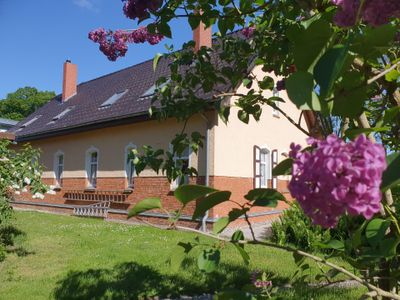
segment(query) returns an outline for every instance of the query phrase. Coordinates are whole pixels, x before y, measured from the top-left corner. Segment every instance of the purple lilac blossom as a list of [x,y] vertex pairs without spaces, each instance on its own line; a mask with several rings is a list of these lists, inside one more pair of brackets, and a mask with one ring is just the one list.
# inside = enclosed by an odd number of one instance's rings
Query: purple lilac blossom
[[[379,26],[385,24],[389,22],[392,17],[396,18],[400,17],[400,0],[365,0],[360,12],[360,19],[366,23],[372,26]],[[347,27],[355,25],[361,2],[360,0],[332,0],[333,3],[339,7],[338,11],[335,16],[334,20],[337,25],[343,27]]]
[[380,189],[382,174],[386,167],[385,151],[382,145],[374,143],[368,140],[365,135],[361,135],[347,144],[333,133],[324,140],[309,139],[307,143],[314,148],[310,151],[301,151],[301,146],[292,144],[289,156],[294,159],[292,171],[292,178],[289,184],[289,189],[292,195],[299,203],[306,215],[310,217],[314,223],[326,228],[334,227],[337,223],[340,216],[346,213],[353,215],[363,215],[366,219],[370,219],[379,211],[381,206],[380,202],[382,197]]
[[153,45],[159,43],[163,39],[163,35],[149,33],[146,27],[141,27],[131,31],[122,30],[110,31],[112,30],[107,31],[103,28],[96,29],[89,32],[89,39],[94,42],[99,44],[99,49],[106,55],[109,60],[114,61],[119,57],[124,57],[128,49],[127,43],[142,43],[147,42]]
[[147,18],[150,16],[150,12],[154,12],[158,10],[161,6],[162,4],[162,0],[123,0],[123,2],[125,2],[123,7],[123,11],[126,17],[132,19],[139,19],[139,21]]
[[253,37],[255,30],[255,26],[251,26],[244,28],[241,33],[247,38],[249,38]]
[[278,80],[276,84],[276,89],[279,91],[285,90],[286,89],[285,84],[285,79],[281,79],[283,80]]

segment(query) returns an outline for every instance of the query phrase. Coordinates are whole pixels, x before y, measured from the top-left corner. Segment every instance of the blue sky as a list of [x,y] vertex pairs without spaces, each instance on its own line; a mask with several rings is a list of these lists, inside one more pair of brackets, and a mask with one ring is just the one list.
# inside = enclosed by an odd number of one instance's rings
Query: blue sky
[[186,41],[192,38],[190,26],[184,21],[177,21],[172,24],[174,40],[165,39],[160,45],[152,46],[146,44],[136,45],[131,45],[126,57],[120,59],[116,62],[110,62],[98,49],[98,45],[90,41],[87,37],[89,31],[95,28],[101,27],[113,29],[132,29],[138,26],[133,21],[126,18],[122,12],[122,0],[40,0],[30,1],[0,0],[0,32],[2,39],[0,46],[0,99],[6,98],[7,93],[15,91],[18,87],[31,86],[43,90],[51,90],[60,93],[62,84],[62,68],[64,60],[69,59],[78,65],[78,81],[83,82],[97,77],[152,58],[159,52],[165,52],[164,44],[174,44],[177,49]]

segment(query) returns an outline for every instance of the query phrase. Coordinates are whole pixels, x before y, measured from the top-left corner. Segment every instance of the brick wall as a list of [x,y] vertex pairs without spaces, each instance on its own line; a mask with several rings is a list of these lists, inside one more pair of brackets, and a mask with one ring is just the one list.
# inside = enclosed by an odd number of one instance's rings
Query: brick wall
[[[174,196],[169,183],[165,177],[136,177],[133,191],[128,194],[124,203],[112,203],[111,208],[122,210],[127,210],[134,206],[137,202],[149,197],[160,197],[164,208],[169,211],[179,210],[181,206]],[[84,190],[86,187],[86,178],[65,178],[63,181],[63,187],[54,195],[46,194],[44,199],[32,199],[28,192],[16,197],[16,200],[25,200],[38,205],[36,209],[42,209],[52,211],[61,211],[66,212],[69,210],[65,208],[46,207],[41,204],[76,205],[92,204],[84,201],[67,201],[65,198],[65,193],[70,190]],[[239,203],[245,203],[244,195],[253,188],[253,178],[247,178],[214,176],[210,176],[210,185],[219,190],[228,190],[232,192],[231,199]],[[285,209],[288,206],[280,202],[277,208],[265,208],[261,207],[252,209],[249,213],[252,215],[257,214],[263,214],[265,215],[252,217],[252,222],[264,222],[280,216],[274,212]],[[97,190],[101,191],[108,190],[117,191],[122,191],[126,189],[126,178],[98,178],[97,185]],[[222,216],[226,216],[233,207],[237,206],[231,202],[227,202],[221,204],[209,211],[209,218],[217,218]],[[288,199],[290,196],[287,192],[287,181],[278,180],[278,188]],[[167,224],[166,218],[148,217],[144,217],[146,221],[153,222],[159,224]],[[184,210],[183,215],[190,216],[194,213],[195,203],[191,202]],[[124,214],[110,213],[109,217],[126,220],[128,215]],[[204,177],[199,177],[195,178],[191,178],[190,183],[195,184],[204,184]],[[197,227],[200,225],[196,222],[184,221],[185,225],[191,224],[191,227]],[[50,185],[54,184],[54,179],[44,179],[44,183]],[[244,223],[243,219],[234,222],[233,227]],[[152,211],[156,213],[166,213],[162,211]]]

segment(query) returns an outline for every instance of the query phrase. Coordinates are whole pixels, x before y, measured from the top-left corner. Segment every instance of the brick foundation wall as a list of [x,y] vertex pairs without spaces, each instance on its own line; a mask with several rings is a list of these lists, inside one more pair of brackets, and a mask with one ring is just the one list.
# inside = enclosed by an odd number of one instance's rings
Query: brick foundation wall
[[[244,197],[248,192],[248,191],[253,189],[253,178],[232,177],[218,176],[210,177],[210,185],[219,190],[227,190],[232,192],[231,200],[242,204],[247,201]],[[260,214],[261,215],[252,217],[250,221],[255,223],[262,222],[267,222],[276,218],[279,217],[279,212],[287,208],[289,206],[282,202],[278,202],[278,206],[276,208],[260,207],[252,208],[249,212],[250,215],[256,215]],[[214,218],[225,216],[235,207],[239,208],[239,206],[231,202],[225,202],[215,207],[210,211],[210,215]],[[278,180],[277,183],[277,190],[281,192],[288,200],[292,199],[287,189],[288,181]],[[239,219],[231,224],[231,226],[239,226],[246,223],[244,219]]]
[[[111,203],[111,209],[124,211],[128,210],[138,202],[149,197],[160,197],[164,208],[169,211],[173,211],[178,209],[182,206],[175,198],[171,190],[168,180],[164,177],[136,177],[133,190],[127,197],[124,203]],[[16,197],[16,201],[28,201],[33,205],[20,204],[16,206],[27,208],[31,208],[35,204],[35,209],[68,213],[72,214],[72,208],[46,206],[42,204],[66,206],[75,205],[85,205],[92,204],[84,201],[67,201],[64,197],[66,191],[73,190],[84,190],[86,187],[86,178],[64,178],[61,190],[56,192],[56,195],[46,194],[44,199],[33,199],[28,192]],[[249,190],[253,189],[253,178],[247,178],[214,176],[210,176],[210,186],[220,190],[228,190],[232,192],[232,200],[241,203],[245,202],[244,196]],[[252,217],[250,222],[265,222],[279,217],[279,212],[288,206],[280,202],[277,208],[254,208],[249,213]],[[102,191],[107,190],[117,191],[122,191],[126,189],[126,178],[98,178],[96,190]],[[236,205],[231,202],[226,202],[210,210],[209,217],[213,219],[227,215],[230,210]],[[146,216],[140,219],[153,223],[167,225],[168,222],[166,218]],[[287,198],[291,198],[287,190],[287,181],[278,180],[278,190],[284,194]],[[195,202],[188,204],[183,213],[184,216],[191,216],[195,208]],[[109,212],[109,218],[127,220],[127,213],[113,213]],[[180,225],[197,228],[201,225],[197,222],[187,220],[181,220]],[[204,184],[204,177],[198,177],[189,179],[191,184]],[[232,226],[240,226],[246,222],[242,219],[233,222]],[[48,185],[54,185],[54,179],[43,179],[44,183]],[[166,214],[162,211],[151,211],[157,213]]]

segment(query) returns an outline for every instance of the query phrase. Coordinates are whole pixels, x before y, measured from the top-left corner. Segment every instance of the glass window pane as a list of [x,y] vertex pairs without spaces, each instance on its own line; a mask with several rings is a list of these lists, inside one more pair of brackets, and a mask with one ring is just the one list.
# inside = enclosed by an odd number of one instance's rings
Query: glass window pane
[[58,162],[61,166],[63,163],[64,159],[63,155],[59,155],[58,158]]
[[93,152],[92,154],[91,152],[91,161],[92,163],[96,163],[97,161],[97,152]]

